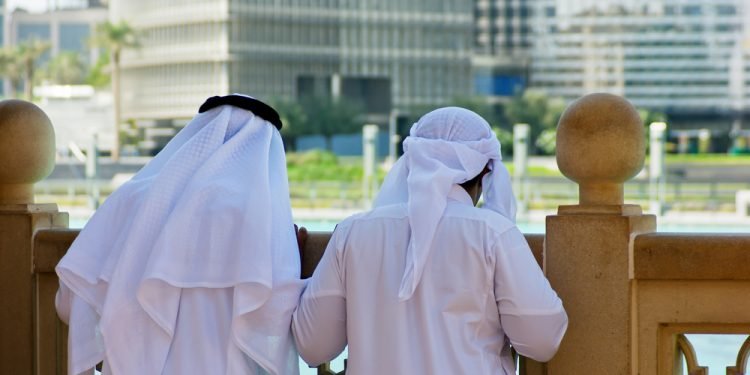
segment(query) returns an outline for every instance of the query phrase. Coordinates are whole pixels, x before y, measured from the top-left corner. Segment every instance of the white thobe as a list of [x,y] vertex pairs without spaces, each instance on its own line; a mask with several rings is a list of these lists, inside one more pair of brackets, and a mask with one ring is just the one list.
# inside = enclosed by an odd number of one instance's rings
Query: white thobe
[[89,221],[56,268],[61,283],[56,305],[61,318],[68,323],[68,374],[89,373],[97,362],[105,361],[104,374],[255,375],[266,373],[277,375],[298,375],[298,359],[290,330],[291,318],[304,284],[299,278],[300,262],[291,213],[283,145],[279,132],[271,123],[249,111],[229,105],[224,105],[199,114],[180,131],[155,158],[108,198]]
[[560,300],[541,271],[520,231],[503,217],[492,211],[474,207],[470,196],[456,184],[450,192],[446,209],[437,229],[430,254],[420,281],[412,297],[400,302],[398,293],[403,274],[410,234],[406,204],[388,205],[348,219],[338,225],[293,317],[293,330],[300,355],[310,366],[334,359],[348,343],[348,374],[386,373],[391,374],[515,374],[509,344],[521,355],[540,361],[547,361],[554,355],[567,327],[567,317]]

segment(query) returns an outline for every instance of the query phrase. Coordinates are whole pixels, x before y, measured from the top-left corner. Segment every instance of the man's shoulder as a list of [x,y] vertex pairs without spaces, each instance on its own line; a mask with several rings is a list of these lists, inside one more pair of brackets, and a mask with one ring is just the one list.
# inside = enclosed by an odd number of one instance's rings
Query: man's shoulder
[[456,220],[461,220],[469,222],[474,225],[486,227],[499,235],[517,226],[512,221],[496,212],[488,209],[462,204],[455,203],[447,205],[444,216]]
[[393,204],[374,208],[370,210],[354,214],[341,221],[336,227],[339,228],[349,227],[354,224],[373,220],[384,219],[402,219],[408,217],[408,211],[405,203]]

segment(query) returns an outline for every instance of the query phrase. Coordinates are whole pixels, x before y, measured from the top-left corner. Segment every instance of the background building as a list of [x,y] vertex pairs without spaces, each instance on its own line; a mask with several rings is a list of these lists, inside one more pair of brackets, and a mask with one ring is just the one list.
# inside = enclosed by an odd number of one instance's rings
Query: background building
[[[90,47],[89,40],[94,33],[97,25],[108,20],[108,10],[100,6],[99,2],[83,1],[55,1],[47,11],[42,13],[29,13],[21,9],[17,9],[9,14],[9,19],[6,23],[4,45],[13,46],[28,40],[35,39],[49,42],[51,48],[37,62],[37,78],[34,85],[34,95],[40,106],[50,117],[57,133],[56,146],[60,154],[65,154],[72,143],[82,148],[86,147],[94,136],[98,137],[99,147],[108,150],[112,148],[114,133],[111,96],[108,91],[96,92],[91,86],[49,86],[41,76],[46,64],[59,54],[65,52],[76,52],[87,67],[95,66],[101,52]],[[5,80],[5,92],[10,92],[10,80]]]
[[4,0],[0,0],[0,42],[5,43],[5,31],[6,25],[5,27],[6,11],[6,5]]
[[523,90],[527,84],[531,50],[533,39],[533,32],[531,24],[533,14],[531,2],[526,0],[475,0],[475,52],[473,57],[474,79],[475,93],[496,100],[500,100],[511,96]]
[[126,20],[141,32],[142,49],[124,52],[122,60],[123,118],[136,120],[147,127],[169,127],[193,116],[201,102],[208,96],[236,92],[248,93],[264,99],[281,98],[296,98],[307,95],[329,95],[359,102],[373,121],[385,123],[392,109],[403,109],[423,105],[437,105],[472,92],[471,65],[473,28],[473,3],[459,0],[389,0],[367,1],[337,0],[218,0],[157,2],[145,0],[114,0],[109,2],[112,17]]
[[108,9],[101,7],[92,8],[69,8],[41,13],[28,13],[22,10],[17,10],[11,13],[6,34],[5,45],[14,45],[34,38],[47,41],[51,43],[50,56],[53,57],[63,51],[77,52],[91,64],[95,63],[100,53],[94,49],[90,48],[88,41],[98,24],[106,21],[108,17]]
[[533,5],[534,43],[532,53],[531,86],[545,90],[550,96],[561,96],[569,100],[591,92],[608,92],[625,96],[637,106],[667,113],[673,127],[710,128],[715,132],[737,131],[749,103],[748,91],[750,40],[750,4],[745,0],[663,0],[655,1],[611,0],[607,1],[577,0],[541,0],[528,3]]

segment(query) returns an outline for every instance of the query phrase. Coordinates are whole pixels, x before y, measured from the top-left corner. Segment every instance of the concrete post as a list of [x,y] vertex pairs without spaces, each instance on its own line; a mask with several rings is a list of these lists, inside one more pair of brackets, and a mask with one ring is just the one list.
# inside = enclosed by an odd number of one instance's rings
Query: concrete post
[[689,133],[688,133],[684,131],[683,132],[679,132],[677,135],[678,144],[677,145],[677,152],[680,154],[686,154],[689,152],[690,140]]
[[99,188],[97,180],[98,178],[98,144],[97,135],[94,134],[90,142],[87,152],[85,168],[85,173],[89,189],[89,207],[94,210],[98,208],[100,195],[99,192]]
[[708,129],[700,129],[698,135],[698,153],[709,153],[711,150],[711,131]]
[[649,169],[649,186],[650,212],[660,216],[663,212],[666,189],[665,162],[666,123],[662,122],[655,122],[649,125],[650,139],[650,143],[649,152],[650,156]]
[[528,124],[515,124],[513,128],[513,152],[514,174],[513,178],[514,184],[514,189],[518,203],[518,212],[522,214],[527,211],[529,198],[527,193],[526,182],[528,159],[528,149],[530,128]]
[[365,209],[370,209],[377,187],[376,168],[376,152],[377,148],[376,143],[378,132],[378,125],[369,124],[363,126],[363,198]]
[[342,82],[340,74],[335,73],[331,77],[331,97],[336,100],[340,98],[341,96],[341,92]]
[[628,375],[633,373],[635,348],[631,342],[635,331],[631,315],[631,287],[629,273],[629,251],[634,233],[653,232],[657,226],[654,215],[643,215],[640,206],[623,204],[623,184],[641,170],[645,156],[645,137],[642,122],[635,108],[626,100],[610,94],[592,94],[573,102],[562,115],[557,130],[557,162],[562,173],[579,185],[579,204],[559,207],[558,214],[547,217],[544,257],[545,271],[553,287],[562,299],[569,317],[569,328],[557,354],[546,366],[549,375],[588,374]]
[[396,149],[400,138],[397,133],[397,123],[398,111],[394,109],[395,110],[391,110],[389,117],[388,140],[389,145],[388,156],[388,165],[391,166],[396,162]]
[[2,299],[0,311],[0,374],[32,374],[36,365],[33,357],[35,338],[34,287],[35,279],[32,273],[32,237],[36,230],[56,226],[66,227],[68,219],[66,214],[59,213],[55,204],[34,204],[33,184],[43,179],[51,173],[55,162],[54,132],[48,117],[34,104],[18,100],[5,100],[0,103],[0,186],[0,295]]

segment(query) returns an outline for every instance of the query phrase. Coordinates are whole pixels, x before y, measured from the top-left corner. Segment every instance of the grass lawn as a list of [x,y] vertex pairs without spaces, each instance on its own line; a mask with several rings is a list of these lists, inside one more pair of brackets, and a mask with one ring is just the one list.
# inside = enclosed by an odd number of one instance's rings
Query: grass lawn
[[750,154],[731,155],[727,154],[666,154],[666,164],[692,164],[715,165],[750,165]]

